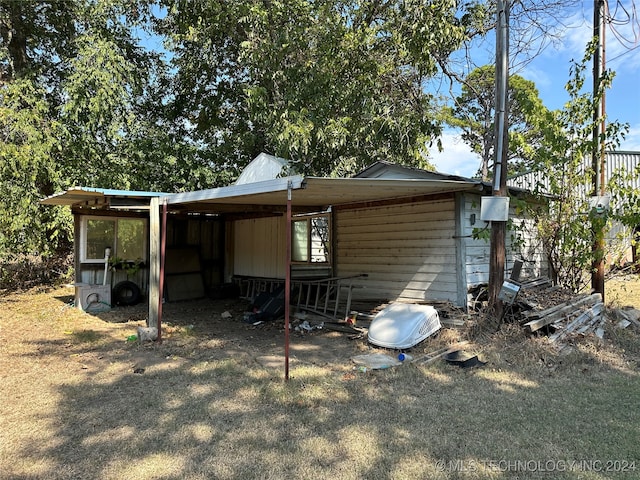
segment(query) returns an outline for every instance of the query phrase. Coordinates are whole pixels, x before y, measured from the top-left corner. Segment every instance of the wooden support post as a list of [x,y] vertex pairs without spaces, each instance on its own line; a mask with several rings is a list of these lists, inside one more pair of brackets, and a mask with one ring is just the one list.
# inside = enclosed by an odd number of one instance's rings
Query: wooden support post
[[149,249],[149,311],[147,327],[151,327],[156,328],[158,320],[158,308],[160,296],[160,253],[161,248],[160,215],[160,205],[158,197],[153,197],[150,202],[149,221],[149,234],[150,238]]

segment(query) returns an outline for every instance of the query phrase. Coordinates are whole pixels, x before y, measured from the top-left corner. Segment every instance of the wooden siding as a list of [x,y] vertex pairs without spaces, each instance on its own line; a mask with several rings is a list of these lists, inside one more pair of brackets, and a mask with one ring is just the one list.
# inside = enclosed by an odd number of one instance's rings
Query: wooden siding
[[414,301],[447,300],[456,301],[457,292],[455,230],[455,202],[453,195],[447,199],[415,203],[400,204],[359,209],[340,209],[335,212],[334,234],[336,238],[336,274],[340,276],[367,274],[367,278],[354,280],[354,284],[361,288],[354,289],[354,298],[385,301]]
[[[464,242],[465,258],[464,266],[467,286],[471,287],[488,283],[489,275],[490,244],[488,240],[472,238],[474,228],[482,229],[488,224],[480,219],[481,195],[466,194],[464,198],[464,212],[461,221],[462,226],[461,237]],[[506,267],[505,278],[509,276],[515,259],[521,259],[525,260],[521,273],[521,278],[533,278],[547,273],[545,256],[541,244],[536,238],[535,225],[531,219],[526,219],[511,206],[509,215],[514,227],[519,227],[508,229],[506,239]],[[475,225],[471,222],[472,215],[475,215]],[[490,225],[488,225],[488,233],[490,230]]]

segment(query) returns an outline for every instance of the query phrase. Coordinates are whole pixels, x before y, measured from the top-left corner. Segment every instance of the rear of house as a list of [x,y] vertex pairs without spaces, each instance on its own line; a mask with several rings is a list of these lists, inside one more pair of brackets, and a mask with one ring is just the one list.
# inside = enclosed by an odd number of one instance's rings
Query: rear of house
[[[489,193],[490,187],[474,180],[379,162],[352,179],[296,178],[297,189],[293,190],[291,269],[293,279],[299,283],[332,279],[350,284],[351,300],[382,303],[396,301],[422,303],[446,301],[465,308],[470,300],[470,290],[489,281],[489,243],[482,235],[491,225],[480,220],[481,197]],[[81,201],[67,193],[43,203],[71,205],[76,219],[76,277],[79,282],[104,283],[104,246],[114,247],[113,254],[139,266],[136,272],[114,272],[110,282],[126,279],[137,283],[143,294],[150,293],[158,279],[148,274],[158,262],[157,247],[161,233],[151,199],[168,206],[166,230],[165,298],[170,301],[211,295],[227,284],[260,280],[264,286],[283,282],[287,267],[287,218],[285,214],[287,177],[185,194],[84,190]],[[512,207],[507,242],[507,274],[516,258],[524,259],[523,277],[546,276],[547,269],[544,255],[526,221]]]

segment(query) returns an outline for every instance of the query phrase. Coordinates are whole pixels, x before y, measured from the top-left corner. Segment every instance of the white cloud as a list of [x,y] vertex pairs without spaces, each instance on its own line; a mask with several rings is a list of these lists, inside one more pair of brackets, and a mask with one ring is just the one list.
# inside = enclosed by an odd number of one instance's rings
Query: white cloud
[[478,155],[471,151],[470,147],[462,141],[460,134],[453,130],[445,130],[441,136],[441,140],[443,147],[443,151],[439,152],[435,146],[430,152],[430,160],[439,172],[450,174],[454,174],[466,177],[472,177],[478,170],[480,163]]
[[[640,69],[640,57],[638,50],[640,43],[640,34],[637,29],[639,21],[631,0],[619,2],[619,8],[609,11],[611,18],[606,20],[604,33],[605,45],[605,57],[606,67],[619,71],[634,72]],[[551,49],[546,53],[553,55],[559,52],[563,53],[577,61],[583,57],[587,43],[591,40],[593,33],[593,9],[578,11],[565,22],[568,27],[557,50]]]
[[632,124],[629,131],[627,134],[625,140],[621,144],[618,150],[625,151],[640,151],[640,123],[633,125]]

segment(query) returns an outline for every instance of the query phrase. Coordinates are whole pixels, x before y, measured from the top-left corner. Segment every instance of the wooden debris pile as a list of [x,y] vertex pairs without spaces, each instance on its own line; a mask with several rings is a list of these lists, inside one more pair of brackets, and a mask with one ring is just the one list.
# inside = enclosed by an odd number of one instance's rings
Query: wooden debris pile
[[604,305],[600,293],[589,295],[581,295],[541,311],[531,310],[523,313],[523,326],[531,332],[537,332],[545,327],[549,327],[549,340],[553,343],[557,343],[561,349],[570,335],[592,333],[600,338],[604,338],[604,325],[606,318],[604,314]]
[[615,313],[619,320],[616,324],[617,328],[626,328],[632,325],[639,329],[640,329],[640,310],[636,309],[632,307],[626,307],[616,310]]
[[[538,280],[528,284],[523,284],[514,306],[518,311],[513,315],[521,325],[531,333],[537,332],[547,334],[550,341],[561,351],[566,348],[571,339],[578,335],[592,334],[600,338],[604,338],[607,317],[602,297],[599,293],[574,295],[571,291],[552,286],[549,281]],[[633,309],[618,309],[615,313],[621,320],[616,324],[621,329],[633,324],[640,329],[640,311]]]

